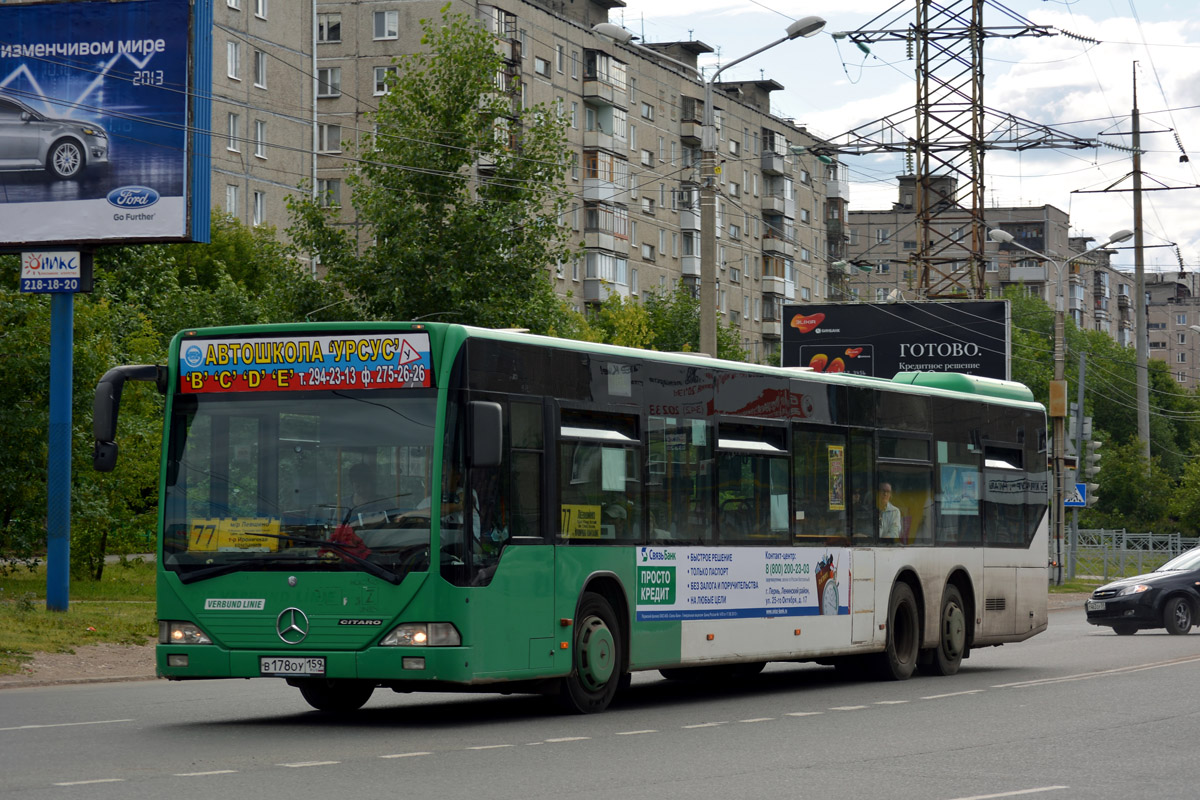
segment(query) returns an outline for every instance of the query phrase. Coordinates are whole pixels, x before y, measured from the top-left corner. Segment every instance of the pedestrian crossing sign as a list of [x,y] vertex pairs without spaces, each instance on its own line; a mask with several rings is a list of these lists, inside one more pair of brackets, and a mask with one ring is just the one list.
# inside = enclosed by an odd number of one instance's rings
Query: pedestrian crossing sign
[[1068,488],[1064,498],[1064,507],[1075,507],[1082,508],[1087,506],[1086,498],[1087,494],[1087,487],[1086,483],[1075,483],[1072,488]]

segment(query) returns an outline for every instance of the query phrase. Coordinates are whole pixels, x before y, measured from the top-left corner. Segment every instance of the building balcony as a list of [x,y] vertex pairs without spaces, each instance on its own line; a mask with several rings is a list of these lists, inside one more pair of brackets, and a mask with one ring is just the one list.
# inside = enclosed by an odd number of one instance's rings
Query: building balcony
[[583,182],[584,200],[604,202],[619,202],[619,197],[623,192],[623,188],[616,182],[593,178],[585,178]]
[[614,146],[614,138],[612,134],[597,130],[584,132],[584,147],[590,149],[604,149],[615,153],[617,150]]
[[789,173],[786,157],[770,151],[763,151],[761,158],[761,170],[764,174],[779,175],[784,175]]
[[612,295],[618,295],[625,299],[629,299],[629,289],[628,285],[617,284],[597,278],[586,278],[584,282],[584,301],[588,303],[601,303]]
[[[764,214],[775,214],[794,219],[794,201],[789,201],[780,196],[768,195],[761,196],[761,209]],[[791,213],[788,213],[790,207]]]
[[1127,294],[1119,294],[1117,298],[1117,304],[1119,309],[1123,311],[1128,310],[1131,306],[1130,296]]
[[681,257],[681,271],[683,276],[700,278],[701,273],[701,257],[698,255],[685,255]]
[[618,236],[610,231],[586,230],[584,234],[584,245],[587,250],[599,249],[626,255],[629,251],[629,238]]
[[763,237],[762,244],[762,250],[765,255],[776,255],[786,257],[791,257],[794,252],[794,246],[789,242],[781,238],[773,236]]
[[698,209],[687,209],[681,208],[679,212],[679,222],[681,230],[698,231],[701,229],[700,219],[701,215]]
[[763,294],[769,294],[782,296],[786,296],[787,292],[787,281],[782,277],[764,275],[762,279],[762,288]]
[[702,123],[694,120],[682,120],[680,124],[680,137],[683,142],[689,145],[696,145],[701,144],[703,127]]
[[1009,268],[1009,280],[1013,282],[1037,282],[1044,283],[1047,279],[1047,267],[1044,265],[1032,267],[1018,267],[1014,266]]
[[605,81],[594,79],[584,79],[582,94],[585,101],[623,108],[627,105],[626,92]]
[[839,199],[845,201],[849,201],[849,184],[848,180],[840,179],[828,179],[825,181],[826,195],[827,199]]
[[770,339],[777,340],[781,338],[782,324],[779,320],[774,321],[764,321],[762,325],[762,334],[765,339]]

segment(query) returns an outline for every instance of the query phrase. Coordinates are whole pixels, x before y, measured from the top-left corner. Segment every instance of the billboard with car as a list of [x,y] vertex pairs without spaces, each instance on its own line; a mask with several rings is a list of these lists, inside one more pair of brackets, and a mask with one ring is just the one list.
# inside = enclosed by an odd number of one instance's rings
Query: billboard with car
[[824,372],[842,372],[887,378],[903,371],[951,371],[998,379],[1010,378],[1009,306],[1006,300],[873,304],[861,303],[784,305],[782,365],[809,368]]
[[199,176],[190,159],[197,94],[190,57],[192,47],[192,4],[187,0],[127,0],[123,2],[59,2],[0,6],[0,139],[0,245],[126,241],[162,241],[194,239],[189,217],[190,182]]

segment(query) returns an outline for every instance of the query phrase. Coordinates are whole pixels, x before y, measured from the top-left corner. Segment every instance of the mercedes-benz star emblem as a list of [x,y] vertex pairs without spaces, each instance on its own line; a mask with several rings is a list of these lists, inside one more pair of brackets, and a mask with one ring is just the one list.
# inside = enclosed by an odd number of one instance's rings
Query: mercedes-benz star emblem
[[294,607],[290,607],[285,609],[278,615],[276,625],[277,634],[282,641],[290,645],[300,644],[307,636],[309,631],[309,620],[302,610]]

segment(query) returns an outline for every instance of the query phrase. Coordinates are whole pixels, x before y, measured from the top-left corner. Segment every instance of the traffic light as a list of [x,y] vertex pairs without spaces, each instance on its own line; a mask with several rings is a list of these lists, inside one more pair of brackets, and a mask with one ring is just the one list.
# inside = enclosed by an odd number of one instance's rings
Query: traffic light
[[1098,451],[1102,444],[1100,441],[1086,441],[1085,446],[1085,452],[1081,466],[1080,475],[1087,484],[1087,505],[1092,506],[1098,501],[1097,490],[1098,484],[1090,481],[1100,471],[1099,462],[1102,456]]

